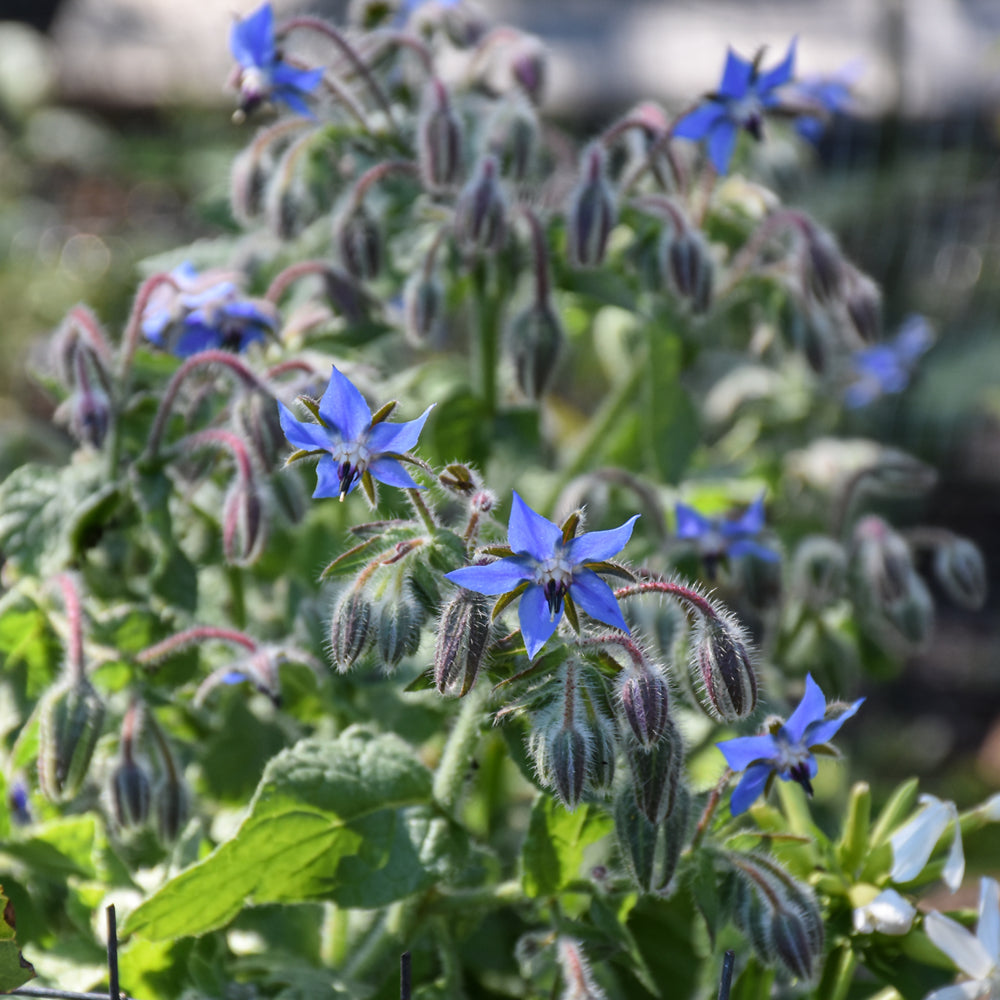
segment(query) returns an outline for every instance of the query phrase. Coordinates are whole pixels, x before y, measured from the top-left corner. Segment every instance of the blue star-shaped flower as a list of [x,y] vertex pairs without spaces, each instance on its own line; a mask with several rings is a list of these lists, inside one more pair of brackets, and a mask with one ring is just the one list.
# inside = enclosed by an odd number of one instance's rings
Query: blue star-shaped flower
[[754,540],[764,529],[764,502],[761,494],[738,519],[710,518],[679,502],[675,506],[677,524],[676,534],[679,539],[694,541],[700,555],[710,567],[723,557],[737,558],[750,555],[771,562],[780,561],[780,554]]
[[852,89],[861,72],[861,62],[856,60],[845,65],[834,74],[806,77],[795,81],[788,95],[788,105],[798,110],[798,104],[803,106],[795,118],[794,125],[797,132],[810,142],[818,143],[831,117],[835,115],[851,112],[854,106]]
[[508,542],[512,555],[489,564],[462,568],[445,574],[450,580],[470,590],[489,595],[500,595],[521,590],[518,612],[521,631],[529,658],[533,658],[555,631],[563,613],[565,600],[578,605],[592,617],[604,623],[629,632],[612,590],[597,574],[600,565],[621,550],[630,538],[636,515],[616,529],[586,533],[567,539],[560,527],[535,512],[514,492],[508,531]]
[[237,85],[240,93],[240,107],[246,113],[267,100],[284,103],[294,111],[312,118],[312,113],[302,98],[316,89],[323,77],[323,68],[304,70],[288,64],[279,57],[275,41],[274,16],[270,3],[265,3],[247,18],[234,22],[230,35],[230,49],[240,68]]
[[900,393],[906,388],[920,358],[932,344],[935,337],[926,319],[919,315],[912,315],[903,323],[895,337],[891,341],[855,352],[852,359],[854,379],[844,392],[844,404],[852,409],[863,407],[883,395]]
[[362,480],[366,481],[366,491],[371,498],[375,493],[367,476],[387,485],[402,488],[420,488],[398,460],[414,447],[432,406],[414,421],[390,424],[383,421],[392,408],[383,407],[374,418],[362,395],[349,379],[333,367],[330,381],[315,412],[320,423],[303,422],[296,419],[289,409],[279,402],[281,427],[290,443],[299,450],[289,461],[310,454],[321,454],[317,470],[317,484],[313,497],[318,498],[336,496],[343,500]]
[[179,357],[185,357],[206,349],[219,348],[242,352],[252,343],[264,339],[276,331],[277,316],[273,306],[266,302],[242,297],[236,280],[238,275],[223,271],[207,271],[200,274],[186,261],[170,273],[174,284],[163,283],[155,289],[143,313],[141,327],[146,339]]
[[776,774],[784,781],[795,780],[811,795],[812,791],[811,780],[819,769],[812,751],[831,740],[846,720],[853,716],[865,699],[859,699],[834,718],[826,718],[827,706],[825,697],[811,676],[807,674],[805,694],[796,709],[776,733],[731,739],[716,744],[733,770],[744,772],[731,798],[730,808],[733,817],[746,811]]
[[779,105],[778,89],[792,78],[796,43],[793,38],[785,58],[774,69],[761,73],[759,63],[764,50],[752,61],[744,60],[729,49],[719,90],[709,95],[704,103],[681,117],[673,125],[672,136],[694,140],[707,139],[709,158],[720,175],[727,172],[740,130],[746,130],[757,140],[761,140],[764,112]]

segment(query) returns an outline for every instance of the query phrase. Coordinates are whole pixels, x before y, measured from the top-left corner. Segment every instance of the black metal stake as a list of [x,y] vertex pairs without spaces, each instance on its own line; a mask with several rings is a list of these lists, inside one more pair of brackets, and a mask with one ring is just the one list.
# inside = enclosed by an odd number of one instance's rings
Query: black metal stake
[[106,907],[107,925],[107,946],[109,981],[109,994],[110,1000],[120,1000],[118,957],[117,952],[118,946],[117,937],[115,905],[111,904]]
[[725,952],[724,957],[720,984],[718,996],[718,1000],[729,1000],[732,983],[735,955],[734,950],[730,949]]
[[407,951],[401,954],[400,959],[400,1000],[411,1000],[412,989],[411,978],[412,974],[411,969],[411,953]]

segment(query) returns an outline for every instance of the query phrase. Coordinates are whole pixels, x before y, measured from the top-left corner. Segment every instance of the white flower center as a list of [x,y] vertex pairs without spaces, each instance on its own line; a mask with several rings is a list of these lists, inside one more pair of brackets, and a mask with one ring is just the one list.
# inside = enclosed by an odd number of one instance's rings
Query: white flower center
[[535,581],[542,586],[549,607],[551,620],[555,620],[562,612],[563,599],[572,584],[574,566],[568,559],[565,547],[559,542],[553,555],[537,564],[535,571]]

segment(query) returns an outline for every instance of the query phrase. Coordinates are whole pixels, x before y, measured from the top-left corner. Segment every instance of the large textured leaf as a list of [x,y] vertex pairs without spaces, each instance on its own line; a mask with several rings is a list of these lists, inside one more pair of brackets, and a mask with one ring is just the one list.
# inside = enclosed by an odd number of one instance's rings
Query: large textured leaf
[[[350,898],[354,905],[380,905],[406,895],[423,885],[420,877],[400,874],[401,859],[418,867],[434,857],[434,849],[427,851],[428,825],[401,810],[430,800],[431,776],[397,737],[351,730],[332,741],[310,738],[279,754],[268,765],[252,801],[249,815],[232,839],[219,846],[210,856],[175,877],[133,913],[125,929],[155,940],[201,934],[225,925],[247,904]],[[363,885],[371,885],[373,904],[362,901]]]
[[542,795],[536,802],[532,812],[527,836],[522,851],[522,884],[527,895],[535,897],[553,895],[578,876],[585,849],[612,831],[614,824],[610,816],[591,805],[583,805],[571,813],[550,796]]

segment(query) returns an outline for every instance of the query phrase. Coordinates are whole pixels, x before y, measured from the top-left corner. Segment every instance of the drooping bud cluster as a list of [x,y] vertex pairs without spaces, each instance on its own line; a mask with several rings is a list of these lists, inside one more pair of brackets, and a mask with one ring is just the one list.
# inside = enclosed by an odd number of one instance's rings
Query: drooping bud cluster
[[437,630],[437,639],[434,657],[434,679],[440,693],[454,693],[462,697],[472,689],[485,658],[491,634],[491,602],[485,595],[462,588],[444,608]]
[[330,652],[334,664],[340,672],[348,671],[370,646],[373,640],[372,631],[374,609],[371,601],[364,589],[352,587],[341,595],[334,607],[330,625]]
[[382,243],[379,229],[372,215],[361,205],[348,207],[334,222],[334,240],[340,260],[348,274],[357,280],[363,282],[371,281],[379,275],[382,261]]
[[796,880],[774,860],[761,854],[727,852],[724,857],[733,874],[734,916],[738,926],[747,936],[760,959],[767,964],[780,963],[790,975],[803,980],[810,980],[817,970],[823,948],[824,930],[822,915],[815,895],[809,886]]
[[799,543],[792,561],[792,592],[811,610],[819,610],[830,605],[843,596],[846,590],[847,556],[842,546],[829,536],[813,535],[805,538]]
[[606,155],[600,143],[593,143],[587,147],[582,156],[579,181],[570,196],[567,208],[567,245],[571,262],[578,267],[597,267],[603,262],[610,233],[618,217],[614,193],[607,176]]
[[641,748],[648,751],[663,737],[670,722],[668,713],[669,705],[669,691],[666,679],[657,667],[643,662],[623,671],[619,678],[618,696],[625,718]]
[[686,785],[680,784],[678,789],[674,806],[664,821],[652,822],[640,807],[631,789],[627,785],[621,788],[615,800],[614,815],[616,838],[623,863],[632,881],[641,891],[656,894],[666,891],[678,865],[681,852],[687,842],[691,820],[691,797]]
[[451,188],[459,179],[462,163],[462,133],[461,122],[452,108],[447,89],[439,79],[433,78],[429,83],[425,92],[423,107],[417,123],[417,158],[422,181],[429,190],[436,191]]
[[38,770],[42,791],[51,801],[62,802],[72,799],[78,792],[89,769],[105,716],[105,703],[88,679],[82,676],[69,676],[47,692],[40,710],[40,748]]
[[979,610],[985,602],[987,593],[986,566],[979,548],[967,538],[952,536],[934,549],[933,564],[935,577],[948,596],[957,606],[972,610]]
[[544,395],[553,378],[565,339],[561,323],[555,311],[547,300],[535,300],[532,304],[513,317],[506,334],[506,350],[512,362],[518,387],[528,399],[537,400]]
[[507,237],[507,201],[500,181],[498,160],[493,155],[486,155],[480,159],[471,178],[459,194],[455,204],[454,229],[455,237],[460,246],[472,252],[496,253],[504,244]]

